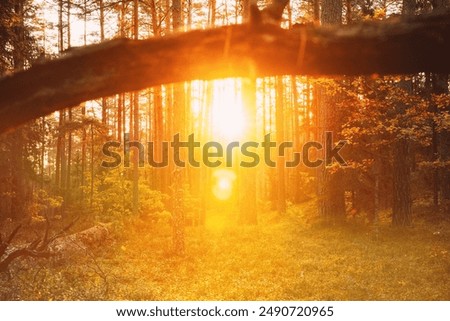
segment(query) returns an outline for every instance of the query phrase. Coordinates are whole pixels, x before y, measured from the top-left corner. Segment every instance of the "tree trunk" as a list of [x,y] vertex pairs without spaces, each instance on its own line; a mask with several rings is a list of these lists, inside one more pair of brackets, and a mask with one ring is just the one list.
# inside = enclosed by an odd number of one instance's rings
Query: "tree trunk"
[[90,205],[91,209],[93,205],[94,191],[94,181],[95,177],[94,166],[94,128],[92,122],[90,125],[90,141],[91,145],[90,156]]
[[208,13],[209,19],[209,26],[213,28],[215,26],[216,16],[216,0],[209,0],[209,8]]
[[[140,152],[136,149],[133,154],[133,182],[132,187],[133,185],[133,190],[132,211],[134,215],[138,214],[139,204],[139,162]],[[134,127],[129,129],[133,131],[133,141],[140,141],[140,132],[139,97],[139,92],[132,93],[133,101],[133,112],[134,124],[133,122]]]
[[172,217],[173,239],[173,250],[175,255],[184,255],[185,251],[185,214],[183,194],[183,169],[176,168],[173,173],[173,182],[172,187],[173,191],[172,198]]
[[[438,197],[438,191],[440,190],[440,195],[443,202],[443,211],[450,214],[450,171],[447,166],[440,169],[435,169],[433,175],[435,199],[436,208],[439,202]],[[450,131],[444,128],[439,132],[436,131],[436,124],[433,120],[433,153],[435,160],[440,159],[441,162],[448,162],[450,159]],[[432,73],[431,78],[432,92],[437,95],[448,94],[449,92],[449,75],[441,73]],[[436,0],[432,2],[433,6],[433,10],[437,13],[444,11],[450,6],[450,2],[446,0]],[[438,111],[434,103],[433,106],[433,113]],[[446,112],[450,112],[450,105],[445,110]]]
[[[394,143],[393,148],[393,209],[392,224],[396,226],[410,226],[412,223],[412,206],[410,180],[411,173],[410,158],[410,142],[408,138],[398,137]],[[415,14],[415,0],[403,0],[402,14],[407,16]],[[411,80],[401,80],[397,86],[409,93],[412,93],[412,84]],[[406,113],[407,105],[406,107],[402,101],[396,105],[396,111],[400,117]]]
[[141,40],[118,39],[74,50],[63,57],[41,64],[37,64],[28,70],[0,79],[0,131],[4,131],[27,121],[68,106],[74,106],[84,101],[123,92],[138,90],[156,85],[192,80],[231,77],[247,77],[253,73],[258,77],[285,74],[303,74],[316,75],[343,74],[348,75],[381,73],[450,72],[450,20],[448,15],[434,15],[394,22],[355,24],[343,28],[322,28],[304,25],[304,30],[284,30],[267,24],[256,28],[246,25],[229,26],[207,30],[198,30],[164,37]]
[[45,168],[44,164],[45,160],[46,146],[46,130],[45,132],[46,126],[46,120],[45,116],[41,118],[41,138],[40,145],[41,143],[40,154],[40,171],[39,169],[40,175],[40,188],[43,189],[44,185],[44,181],[45,173],[44,175]]
[[338,25],[342,24],[342,0],[322,0],[322,2],[321,21],[322,25]]
[[[241,167],[239,169],[239,220],[240,224],[257,225],[257,194],[256,190],[257,182],[257,167]],[[246,122],[245,141],[257,141],[256,138],[256,78],[246,78],[242,80],[242,96]]]
[[72,120],[72,108],[68,108],[68,119],[69,123],[67,151],[67,168],[66,183],[65,200],[67,204],[70,204],[71,194],[71,176],[72,154],[72,133],[70,128]]
[[[275,106],[276,114],[276,135],[277,147],[284,142],[285,134],[284,135],[285,127],[284,121],[285,117],[284,106],[285,105],[283,89],[284,87],[283,78],[280,76],[278,76],[276,82],[276,108]],[[277,165],[276,163],[277,171],[277,210],[279,215],[286,214],[286,193],[285,170],[285,157],[277,154]]]
[[[342,172],[331,173],[324,163],[318,169],[318,211],[326,220],[331,221],[341,220],[345,219],[345,207],[344,190],[341,182]],[[338,98],[333,94],[328,93],[326,89],[319,86],[318,90],[320,93],[320,103],[318,106],[319,115],[317,115],[318,129],[318,138],[324,147],[326,143],[326,136],[325,132],[330,131],[335,133],[340,130],[339,116],[339,112],[335,107]],[[322,12],[321,21],[323,25],[340,25],[342,22],[342,0],[324,0],[322,4]],[[321,153],[322,159],[325,160],[325,153]]]
[[[186,170],[175,168],[172,178],[173,193],[172,196],[173,210],[172,214],[173,222],[173,234],[174,252],[178,255],[183,255],[185,251],[185,220],[184,197],[183,193]],[[173,134],[180,134],[180,139],[186,139],[185,126],[186,126],[185,117],[185,98],[184,83],[180,83],[173,86],[174,92],[173,100],[172,104],[174,113],[173,116],[173,131],[168,131]],[[172,14],[173,18],[172,23],[173,31],[178,31],[183,28],[182,4],[181,0],[172,0]],[[184,158],[185,155],[181,154],[179,158]]]
[[60,189],[62,193],[62,195],[65,195],[65,192],[67,180],[67,166],[66,143],[66,127],[67,129],[66,120],[66,110],[62,110],[60,113],[61,120],[60,124],[63,126],[59,128],[59,134],[61,137],[61,142],[60,149],[61,147],[60,158],[60,168],[61,166],[60,175],[61,175],[60,182]]
[[[300,131],[301,131],[299,121],[299,106],[298,101],[299,95],[297,87],[297,76],[291,76],[292,98],[293,104],[292,102],[293,109],[292,113],[293,121],[293,127],[294,149],[295,151],[299,151],[301,146]],[[293,168],[294,174],[293,188],[294,190],[293,199],[295,203],[299,203],[303,200],[305,195],[302,193],[303,187],[300,182],[300,168],[298,167]],[[304,124],[303,129],[305,133],[305,136],[307,136],[306,133],[310,130],[306,124],[308,121],[307,117],[309,117],[305,107],[305,115],[302,115],[303,120]],[[305,141],[309,140],[305,137]],[[307,87],[306,91],[310,90]],[[306,106],[309,106],[308,102]]]
[[63,0],[58,0],[58,32],[59,48],[58,48],[60,53],[64,51],[65,49],[64,42],[64,38],[63,19]]
[[[86,152],[87,134],[86,125],[83,125],[82,131],[81,152],[81,186],[85,187],[85,178],[87,153]],[[83,122],[86,118],[86,108],[85,104],[83,104],[81,110],[82,116],[82,120]]]
[[394,143],[393,154],[394,152],[393,167],[393,211],[392,224],[398,226],[410,226],[412,222],[411,197],[410,184],[409,143],[407,139],[401,138]]
[[[257,204],[256,197],[256,168],[249,168],[239,167],[238,193],[239,195],[238,201],[239,209],[239,222],[242,224],[248,224],[253,225],[257,224],[257,212],[256,208]],[[242,80],[242,97],[248,125],[246,133],[246,141],[255,141],[256,137],[256,77],[252,75],[249,77]],[[244,21],[249,21],[250,15],[250,0],[244,0],[242,15]]]
[[[137,215],[139,207],[139,161],[140,153],[136,149],[133,154],[133,190],[132,210],[133,214]],[[131,94],[132,98],[133,110],[133,123],[134,127],[130,126],[130,132],[133,131],[133,141],[140,141],[140,121],[139,108],[140,110],[139,101],[139,92],[137,91]],[[134,20],[133,25],[134,27],[133,32],[135,41],[139,39],[139,4],[138,0],[134,0],[134,15],[133,13]]]

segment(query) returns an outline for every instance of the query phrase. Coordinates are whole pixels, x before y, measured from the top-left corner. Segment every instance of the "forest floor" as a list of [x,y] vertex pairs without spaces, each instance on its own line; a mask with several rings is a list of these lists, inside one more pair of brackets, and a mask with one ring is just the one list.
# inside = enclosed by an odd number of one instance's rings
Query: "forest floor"
[[8,280],[4,278],[0,281],[1,299],[50,300],[450,300],[450,224],[446,222],[434,223],[416,219],[415,227],[404,229],[391,228],[387,220],[381,220],[378,232],[358,221],[334,226],[325,225],[314,219],[314,204],[310,202],[297,207],[290,208],[285,217],[279,218],[272,211],[260,215],[260,223],[256,226],[236,226],[228,215],[211,212],[206,227],[189,227],[187,231],[186,256],[178,257],[171,254],[171,231],[168,224],[156,224],[137,219],[127,223],[126,228],[114,233],[114,238],[88,256],[56,264],[43,260],[36,262],[33,269],[19,271]]

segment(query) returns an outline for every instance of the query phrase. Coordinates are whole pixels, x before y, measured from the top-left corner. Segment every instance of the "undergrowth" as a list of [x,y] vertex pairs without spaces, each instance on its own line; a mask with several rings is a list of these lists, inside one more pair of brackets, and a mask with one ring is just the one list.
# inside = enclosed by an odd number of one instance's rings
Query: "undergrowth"
[[398,229],[392,227],[382,218],[376,231],[360,222],[332,225],[324,224],[315,218],[313,201],[290,209],[281,219],[272,212],[259,213],[259,224],[255,226],[237,226],[231,213],[210,211],[205,227],[187,227],[187,253],[182,257],[171,255],[171,231],[168,221],[148,221],[143,218],[130,219],[115,228],[107,242],[87,255],[60,261],[33,261],[31,268],[16,267],[0,280],[0,298],[4,300],[450,300],[450,226],[448,222],[432,223],[420,218],[412,228]]

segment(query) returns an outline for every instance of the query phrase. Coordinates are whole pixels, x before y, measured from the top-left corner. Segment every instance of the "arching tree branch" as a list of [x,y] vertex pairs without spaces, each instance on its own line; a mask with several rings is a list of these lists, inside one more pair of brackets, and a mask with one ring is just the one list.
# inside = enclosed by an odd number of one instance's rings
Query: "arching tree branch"
[[446,73],[450,71],[450,13],[437,16],[424,16],[400,20],[393,20],[376,23],[367,23],[336,28],[323,28],[311,26],[301,26],[293,30],[284,30],[272,25],[237,25],[208,30],[193,31],[168,37],[137,41],[120,39],[78,49],[58,59],[34,66],[28,70],[0,79],[0,133],[25,122],[63,108],[76,105],[84,101],[123,92],[138,90],[156,85],[198,79],[210,79],[228,77],[263,76],[287,74],[322,75],[405,74],[425,71]]

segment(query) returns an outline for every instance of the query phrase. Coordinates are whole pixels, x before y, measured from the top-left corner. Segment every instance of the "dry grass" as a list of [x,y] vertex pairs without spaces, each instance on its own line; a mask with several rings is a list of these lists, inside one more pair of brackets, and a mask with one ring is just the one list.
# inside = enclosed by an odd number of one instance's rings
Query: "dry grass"
[[54,300],[296,300],[450,300],[450,227],[448,223],[435,224],[418,222],[415,227],[403,230],[391,228],[385,221],[381,223],[378,235],[366,227],[356,222],[334,226],[326,226],[313,219],[313,203],[309,203],[291,210],[284,218],[273,220],[274,213],[260,214],[260,225],[252,227],[243,227],[232,225],[228,214],[224,217],[218,212],[209,213],[210,220],[206,227],[192,227],[187,230],[187,254],[183,257],[172,256],[169,249],[171,245],[170,230],[167,224],[152,225],[138,219],[124,225],[128,228],[119,232],[115,240],[95,253],[96,259],[88,257],[57,265],[42,261],[31,270],[21,271],[10,281],[2,280],[3,299]]

